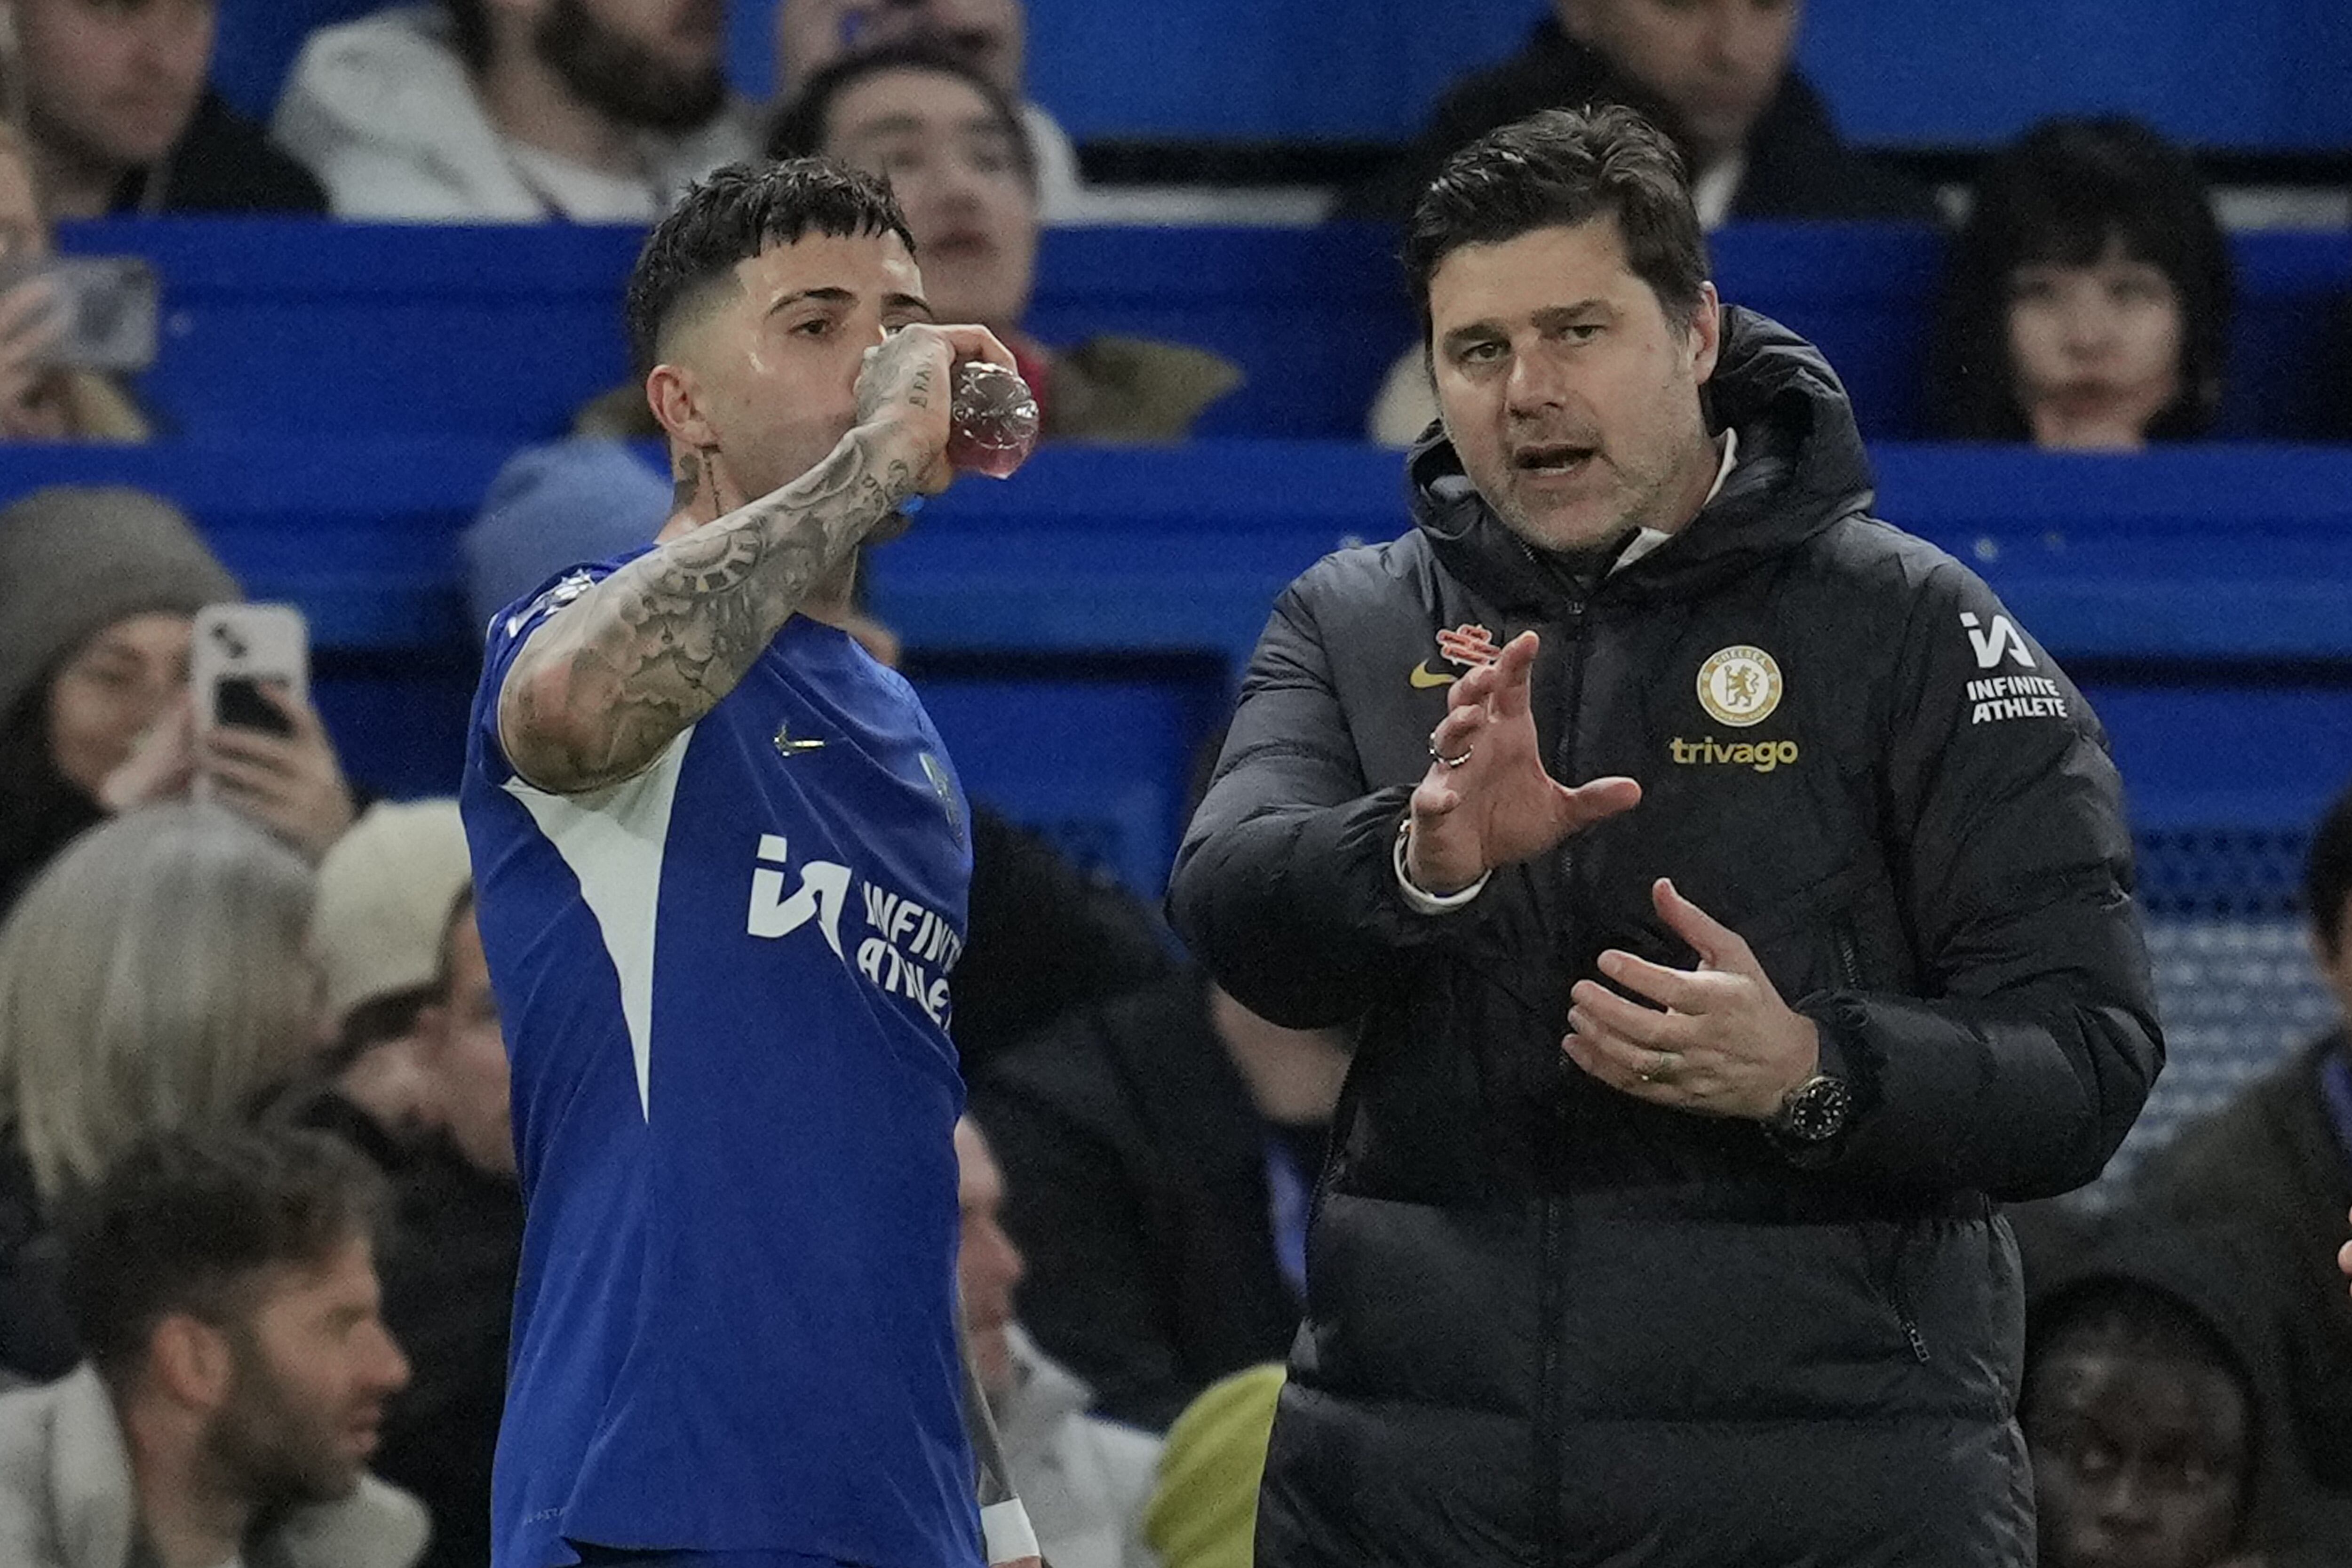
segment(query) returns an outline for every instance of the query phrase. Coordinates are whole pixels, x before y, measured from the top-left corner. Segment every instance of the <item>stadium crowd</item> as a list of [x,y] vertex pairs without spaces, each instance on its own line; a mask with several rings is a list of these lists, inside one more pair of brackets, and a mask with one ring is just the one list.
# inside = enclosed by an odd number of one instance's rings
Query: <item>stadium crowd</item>
[[[492,1469],[525,1236],[503,1042],[456,801],[381,797],[304,689],[264,686],[258,719],[218,722],[192,680],[205,610],[246,597],[199,517],[136,487],[16,484],[0,452],[0,1552],[5,1568],[488,1568]],[[320,221],[645,226],[722,164],[818,154],[890,179],[940,320],[986,324],[1013,353],[1055,443],[1179,443],[1245,379],[1242,366],[1181,338],[1032,331],[1043,232],[1090,210],[1071,140],[1025,89],[1020,0],[781,0],[775,102],[753,103],[730,85],[718,0],[425,0],[322,25],[303,46],[267,128],[240,117],[208,83],[216,0],[4,0],[7,118],[0,122],[0,443],[170,443],[131,365],[58,352],[83,335],[52,269],[59,226],[123,215],[316,215]],[[1319,1173],[1346,1099],[1353,1035],[1258,1016],[1194,962],[1144,899],[982,799],[972,807],[970,942],[954,976],[952,1033],[971,1093],[958,1132],[961,1295],[982,1385],[1048,1562],[1065,1568],[1234,1568],[1250,1562],[1259,1469],[1302,1310]],[[2025,1261],[2024,1362],[2013,1393],[2050,1568],[2313,1568],[2352,1563],[2352,1301],[2336,1260],[2352,1206],[2352,791],[2305,837],[2299,906],[2336,1022],[2115,1179],[2011,1214]],[[1950,223],[1920,395],[1936,437],[2108,454],[2210,437],[2224,404],[2236,293],[2230,241],[2191,153],[2097,106],[2035,126],[1943,193],[1840,139],[1832,105],[1793,66],[1801,0],[1551,0],[1518,54],[1456,85],[1411,143],[1335,197],[1341,217],[1392,226],[1460,147],[1541,109],[1617,103],[1647,115],[1681,150],[1707,231],[1752,220]],[[569,567],[644,544],[670,510],[673,479],[645,445],[659,429],[634,381],[517,447],[464,538],[462,593],[476,628]],[[1413,344],[1366,395],[1365,437],[1402,447],[1434,433],[1428,345]],[[902,654],[896,630],[868,616],[856,635],[884,666]],[[2352,784],[2351,748],[2308,763],[2334,792]]]

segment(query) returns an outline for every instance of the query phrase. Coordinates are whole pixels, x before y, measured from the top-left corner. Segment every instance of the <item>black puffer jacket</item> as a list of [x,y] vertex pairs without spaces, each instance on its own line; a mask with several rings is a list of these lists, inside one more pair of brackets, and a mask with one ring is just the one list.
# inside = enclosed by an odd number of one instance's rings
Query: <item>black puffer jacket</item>
[[[1245,1005],[1297,1026],[1365,1016],[1311,1241],[1307,1312],[1274,1438],[1259,1518],[1260,1563],[1299,1564],[2028,1564],[2033,1556],[2029,1482],[2013,1417],[2023,1312],[2014,1247],[1993,1200],[2066,1191],[2096,1174],[2135,1119],[2161,1059],[2115,772],[2081,697],[1968,570],[1868,516],[1869,472],[1842,388],[1814,350],[1767,321],[1733,310],[1711,399],[1739,436],[1738,462],[1719,497],[1675,538],[1586,591],[1528,551],[1471,493],[1443,441],[1412,459],[1418,530],[1394,543],[1330,556],[1286,592],[1256,652],[1217,775],[1181,851],[1170,900],[1180,931]],[[1752,1125],[1651,1108],[1581,1075],[1561,1055],[1570,987],[1610,945],[1685,967],[1695,961],[1657,921],[1647,889],[1661,874],[1748,939],[1783,995],[1822,1023],[1827,1066],[1854,1082],[1860,1109],[1831,1156],[1801,1169]],[[1444,700],[1434,633],[1466,624],[1544,637],[1534,680],[1538,729],[1558,777],[1636,776],[1645,800],[1539,860],[1504,869],[1465,912],[1418,916],[1398,896],[1391,845]],[[1750,655],[1738,726],[1701,707],[1701,671],[1727,648],[1769,655],[1779,696]]]

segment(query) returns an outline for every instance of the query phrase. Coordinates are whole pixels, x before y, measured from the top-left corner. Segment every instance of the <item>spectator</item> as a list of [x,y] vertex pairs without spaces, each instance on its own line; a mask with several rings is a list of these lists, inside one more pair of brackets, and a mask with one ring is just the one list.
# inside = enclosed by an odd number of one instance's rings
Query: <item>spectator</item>
[[1307,1207],[1349,1056],[1342,1030],[1286,1030],[1253,1015],[1199,973],[1189,970],[1141,992],[1071,1013],[1056,1028],[993,1061],[973,1084],[971,1110],[1001,1154],[1010,1184],[1009,1227],[1034,1267],[1021,1294],[1023,1315],[1047,1348],[1095,1387],[1101,1414],[1159,1432],[1215,1378],[1287,1353],[1301,1315]]
[[328,1064],[333,1090],[299,1118],[349,1137],[390,1169],[442,1119],[420,1024],[427,1008],[446,1002],[446,949],[452,914],[471,881],[467,845],[454,798],[373,805],[331,849],[321,865],[310,945],[324,973],[324,1002],[334,1039]]
[[[1937,214],[1928,194],[1850,149],[1840,141],[1820,96],[1790,64],[1803,0],[1556,0],[1517,57],[1464,80],[1444,99],[1428,126],[1396,167],[1348,195],[1339,216],[1400,219],[1452,153],[1489,132],[1542,110],[1610,102],[1635,109],[1672,135],[1690,169],[1693,200],[1705,229],[1738,219],[1863,219],[1932,221]],[[1428,430],[1437,413],[1424,353],[1416,345],[1391,365],[1369,413],[1367,434],[1383,446],[1408,447]]]
[[2263,1491],[2261,1426],[2275,1402],[2275,1356],[2242,1313],[2232,1258],[2175,1229],[2126,1226],[2032,1286],[2020,1416],[2032,1459],[2043,1568],[2216,1568],[2243,1562]]
[[1933,221],[1936,210],[1927,193],[1854,152],[1842,142],[1819,95],[1790,65],[1803,0],[1552,0],[1551,14],[1539,23],[1518,55],[1454,87],[1397,168],[1349,195],[1342,215],[1399,219],[1451,154],[1487,132],[1545,109],[1616,102],[1639,110],[1674,136],[1690,166],[1694,198],[1703,226],[1710,229],[1732,219],[1884,219]]
[[352,798],[323,727],[309,704],[280,695],[295,733],[284,739],[248,730],[215,730],[197,739],[187,687],[193,615],[205,605],[241,598],[237,586],[172,503],[133,489],[61,486],[38,490],[0,511],[0,910],[65,843],[114,810],[183,793],[198,774],[212,779],[224,800],[316,859],[339,837],[353,817]]
[[1013,1290],[1025,1267],[1020,1253],[1000,1223],[1005,1185],[980,1129],[967,1117],[956,1127],[961,1224],[958,1258],[959,1287],[972,1357],[991,1412],[1000,1430],[1005,1460],[1020,1488],[1045,1560],[1057,1568],[1153,1568],[1156,1560],[1142,1537],[1142,1518],[1160,1450],[1157,1439],[1125,1426],[1087,1416],[1092,1394],[1076,1376],[1044,1355],[1014,1321]]
[[34,163],[49,213],[61,219],[125,213],[323,213],[326,195],[307,171],[268,143],[260,129],[237,115],[205,84],[215,41],[216,0],[12,0]]
[[269,1568],[409,1568],[425,1544],[426,1523],[415,1501],[365,1474],[383,1401],[408,1375],[401,1352],[380,1321],[371,1244],[383,1207],[380,1182],[358,1156],[319,1134],[245,1132],[157,1136],[125,1152],[76,1218],[67,1246],[68,1298],[89,1362],[63,1382],[0,1397],[0,1559],[15,1568],[199,1568],[244,1563]]
[[399,1222],[384,1261],[384,1315],[415,1363],[415,1380],[387,1405],[377,1469],[425,1502],[435,1520],[434,1542],[421,1568],[482,1568],[490,1559],[491,1468],[505,1393],[509,1330],[524,1227],[509,1107],[509,1068],[499,1018],[467,888],[442,921],[434,997],[417,1016],[418,1056],[432,1103],[433,1137],[395,1174]]
[[74,1346],[62,1327],[50,1232],[58,1203],[94,1183],[136,1138],[147,1132],[233,1121],[310,1058],[318,1045],[317,973],[303,951],[315,879],[300,857],[234,814],[216,806],[172,803],[131,812],[90,832],[51,863],[0,928],[0,1363],[31,1377],[56,1376],[72,1364]]
[[652,222],[694,178],[754,153],[758,140],[752,110],[728,93],[722,70],[724,7],[698,0],[445,0],[400,6],[318,31],[303,47],[274,118],[275,137],[323,180],[339,217],[451,222]]
[[1035,197],[1043,222],[1059,225],[1085,220],[1084,192],[1076,153],[1066,133],[1044,108],[1023,98],[1026,23],[1022,0],[782,0],[777,8],[778,76],[783,100],[796,99],[815,76],[850,53],[916,44],[945,52],[983,76],[1007,102],[1015,103],[1034,163]]
[[32,167],[24,142],[13,127],[0,121],[0,272],[18,279],[0,291],[0,440],[78,440],[144,441],[151,433],[148,422],[122,387],[97,372],[54,365],[48,356],[65,322],[54,310],[57,301],[50,283],[25,274],[48,258],[52,249],[51,228],[37,198]]
[[1184,435],[1204,407],[1241,381],[1231,363],[1199,350],[1119,338],[1097,338],[1066,350],[1049,350],[1018,330],[1030,303],[1038,241],[1036,165],[1016,109],[989,78],[940,50],[919,45],[866,51],[835,63],[814,76],[772,128],[768,151],[777,157],[823,153],[890,177],[916,237],[928,298],[940,320],[980,321],[1007,337],[1043,405],[1048,437],[1153,439]]
[[2315,829],[2305,872],[2305,912],[2321,975],[2344,1011],[2336,1026],[2212,1114],[2189,1125],[2135,1172],[2131,1200],[2147,1211],[2223,1237],[2250,1260],[2241,1287],[2271,1315],[2284,1361],[2288,1419],[2273,1426],[2275,1446],[2263,1462],[2278,1481],[2279,1512],[2296,1530],[2334,1529],[2339,1540],[2352,1541],[2352,1304],[2331,1261],[2352,1195],[2352,790],[2336,799]]
[[2122,451],[2209,432],[2221,401],[2234,289],[2229,250],[2196,170],[2187,156],[2136,121],[2116,118],[2046,121],[1993,160],[1980,177],[1969,218],[1954,242],[1929,360],[1928,400],[1937,434],[1953,439],[2026,441],[2045,448]]
[[814,75],[772,128],[767,151],[775,158],[824,154],[889,178],[915,237],[927,298],[939,320],[986,324],[1012,348],[1042,407],[1047,438],[1165,439],[1185,436],[1206,406],[1240,384],[1241,373],[1227,361],[1199,349],[1126,338],[1097,337],[1066,349],[1049,349],[1018,329],[1030,303],[1038,241],[1036,164],[1013,103],[986,76],[934,48],[914,46],[864,52],[841,60]]

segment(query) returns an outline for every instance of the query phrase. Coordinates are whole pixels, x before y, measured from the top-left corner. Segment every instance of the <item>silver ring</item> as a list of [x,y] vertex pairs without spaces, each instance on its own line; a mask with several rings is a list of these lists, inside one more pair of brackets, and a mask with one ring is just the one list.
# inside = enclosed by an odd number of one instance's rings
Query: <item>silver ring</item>
[[1441,755],[1433,745],[1428,748],[1430,757],[1449,769],[1458,768],[1466,763],[1472,757],[1475,748],[1465,746],[1464,752],[1457,756],[1450,757]]
[[1654,1065],[1638,1072],[1636,1076],[1639,1080],[1646,1084],[1654,1084],[1668,1080],[1665,1076],[1675,1066],[1679,1059],[1678,1055],[1671,1052],[1658,1051],[1653,1053],[1658,1059]]

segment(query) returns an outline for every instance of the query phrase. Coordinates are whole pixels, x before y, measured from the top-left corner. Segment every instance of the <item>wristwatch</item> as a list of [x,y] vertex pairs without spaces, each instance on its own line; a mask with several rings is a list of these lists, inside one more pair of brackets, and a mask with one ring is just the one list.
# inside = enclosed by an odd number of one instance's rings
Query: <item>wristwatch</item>
[[1817,1145],[1833,1139],[1845,1127],[1853,1100],[1844,1079],[1818,1073],[1789,1091],[1771,1118],[1766,1123],[1767,1130],[1777,1137],[1805,1145]]

